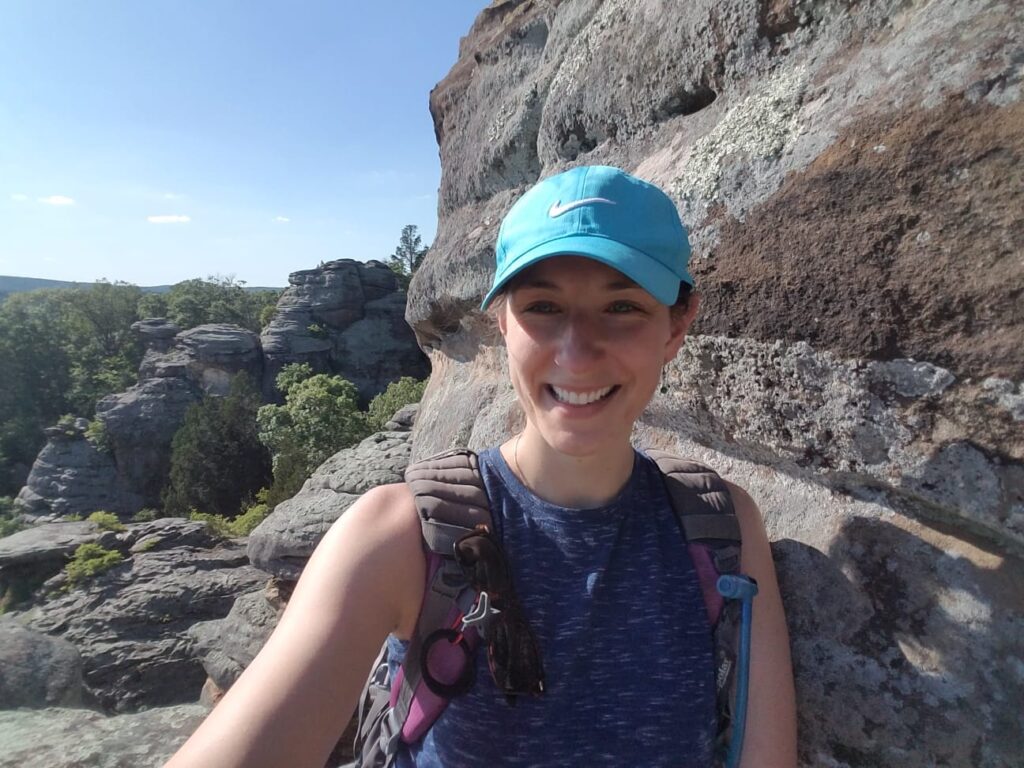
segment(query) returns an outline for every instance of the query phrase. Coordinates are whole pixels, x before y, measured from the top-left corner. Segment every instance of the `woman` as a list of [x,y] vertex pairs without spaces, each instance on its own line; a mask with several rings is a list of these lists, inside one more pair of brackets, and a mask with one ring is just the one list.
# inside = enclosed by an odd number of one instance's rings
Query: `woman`
[[[655,465],[631,446],[631,431],[658,386],[661,369],[675,357],[699,308],[687,267],[689,244],[672,201],[657,188],[612,167],[580,167],[541,181],[512,207],[499,232],[495,281],[485,300],[506,343],[511,381],[527,420],[522,433],[480,456],[482,474],[521,604],[541,647],[546,678],[544,695],[508,705],[483,666],[473,690],[453,700],[422,742],[400,752],[398,765],[564,764],[709,765],[714,722],[713,675],[707,616],[692,566]],[[313,555],[275,632],[259,655],[168,766],[320,766],[353,710],[366,673],[384,637],[409,638],[414,631],[424,588],[425,559],[418,518],[407,486],[400,484],[370,490],[333,526]],[[742,488],[730,487],[743,538],[742,570],[761,585],[754,612],[749,704],[742,767],[795,766],[795,707],[786,628],[766,533],[757,508]]]

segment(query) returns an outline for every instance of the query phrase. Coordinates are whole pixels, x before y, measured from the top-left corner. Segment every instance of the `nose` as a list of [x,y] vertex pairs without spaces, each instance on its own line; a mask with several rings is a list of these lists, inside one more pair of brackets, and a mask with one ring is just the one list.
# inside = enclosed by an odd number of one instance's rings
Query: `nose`
[[602,348],[600,332],[596,323],[586,317],[579,315],[569,315],[561,330],[555,357],[555,364],[571,372],[584,371],[602,356]]

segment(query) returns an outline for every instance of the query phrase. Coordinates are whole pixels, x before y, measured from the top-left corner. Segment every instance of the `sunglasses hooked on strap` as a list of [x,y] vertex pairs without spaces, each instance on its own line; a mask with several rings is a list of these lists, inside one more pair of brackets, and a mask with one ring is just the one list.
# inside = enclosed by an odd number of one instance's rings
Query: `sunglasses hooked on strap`
[[[517,695],[540,696],[544,691],[545,676],[539,645],[535,635],[526,618],[514,589],[509,566],[499,543],[486,525],[479,525],[476,529],[457,540],[454,546],[454,558],[477,597],[475,605],[461,619],[457,627],[435,631],[425,639],[422,649],[422,665],[424,682],[438,695],[450,697],[462,694],[471,689],[475,681],[475,668],[471,649],[463,633],[474,627],[487,643],[489,668],[495,683],[511,705]],[[442,681],[431,672],[432,651],[442,640],[463,650],[464,666],[454,680]]]

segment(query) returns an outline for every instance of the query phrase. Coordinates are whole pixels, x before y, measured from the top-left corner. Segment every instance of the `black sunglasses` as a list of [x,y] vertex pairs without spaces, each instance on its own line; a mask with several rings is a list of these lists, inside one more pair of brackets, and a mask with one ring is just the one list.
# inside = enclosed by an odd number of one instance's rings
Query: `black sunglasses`
[[[496,685],[510,703],[514,705],[516,696],[525,694],[539,696],[544,692],[544,669],[537,639],[524,614],[515,592],[508,563],[499,543],[487,527],[481,525],[454,543],[454,557],[471,587],[478,593],[478,603],[472,614],[482,607],[481,616],[471,620],[487,643],[489,668]],[[475,682],[475,666],[462,629],[454,628],[436,630],[423,642],[421,667],[424,681],[438,695],[449,698],[468,692]],[[460,648],[464,655],[463,667],[455,680],[442,681],[430,673],[431,653],[442,640]],[[464,626],[470,624],[468,615]]]

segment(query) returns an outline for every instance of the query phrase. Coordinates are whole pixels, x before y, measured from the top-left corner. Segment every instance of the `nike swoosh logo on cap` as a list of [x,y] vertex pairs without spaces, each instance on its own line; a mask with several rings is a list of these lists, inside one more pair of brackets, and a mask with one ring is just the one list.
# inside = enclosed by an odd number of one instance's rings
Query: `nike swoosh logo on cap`
[[556,201],[551,207],[548,212],[549,217],[554,218],[558,217],[576,208],[586,205],[596,203],[602,203],[616,205],[615,201],[599,197],[591,197],[573,201],[562,206],[560,201]]

